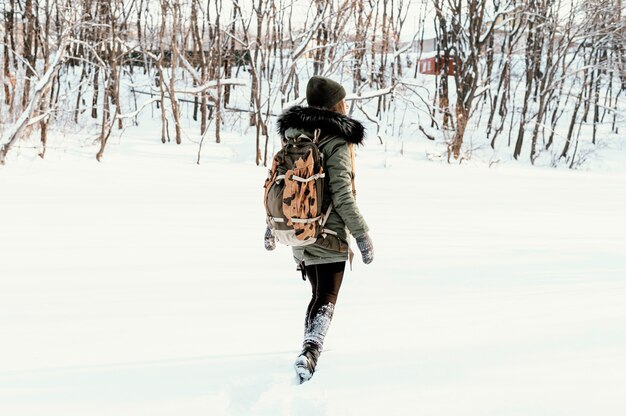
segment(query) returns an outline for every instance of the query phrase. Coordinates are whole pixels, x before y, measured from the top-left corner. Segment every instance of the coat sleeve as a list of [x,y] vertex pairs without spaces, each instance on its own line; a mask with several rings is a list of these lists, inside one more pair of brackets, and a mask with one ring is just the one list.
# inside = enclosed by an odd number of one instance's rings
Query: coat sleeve
[[348,142],[342,141],[339,144],[333,147],[326,161],[326,168],[329,179],[328,185],[333,205],[333,209],[338,213],[352,235],[357,237],[369,231],[368,227],[358,208],[355,198],[352,192],[352,164]]

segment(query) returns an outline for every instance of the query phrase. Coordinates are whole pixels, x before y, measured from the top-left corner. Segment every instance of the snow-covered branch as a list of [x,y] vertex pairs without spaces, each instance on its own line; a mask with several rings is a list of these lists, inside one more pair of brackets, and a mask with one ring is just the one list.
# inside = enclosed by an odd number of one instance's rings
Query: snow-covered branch
[[158,97],[154,97],[154,98],[147,100],[136,110],[130,113],[123,114],[119,114],[115,117],[118,119],[122,119],[133,118],[137,116],[148,106],[156,102],[160,102],[162,98]]
[[367,100],[379,97],[393,93],[394,87],[390,87],[382,89],[372,91],[362,94],[349,94],[344,98],[348,101],[352,101]]
[[212,88],[216,88],[219,86],[244,86],[248,85],[248,81],[244,79],[240,78],[232,78],[228,79],[214,80],[206,82],[202,85],[192,88],[184,88],[176,90],[177,93],[192,94],[196,94],[201,93],[207,90]]
[[69,36],[67,33],[63,37],[55,57],[48,69],[38,81],[34,89],[34,93],[27,106],[13,126],[4,133],[0,142],[0,165],[5,164],[6,155],[13,145],[19,138],[28,125],[31,119],[40,106],[40,101],[42,97],[47,91],[54,80],[59,69],[65,58]]

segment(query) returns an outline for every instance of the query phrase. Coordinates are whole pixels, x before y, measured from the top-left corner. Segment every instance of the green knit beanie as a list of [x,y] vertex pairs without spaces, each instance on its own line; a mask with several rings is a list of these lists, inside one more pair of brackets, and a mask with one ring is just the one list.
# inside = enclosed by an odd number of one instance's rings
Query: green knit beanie
[[317,76],[312,76],[308,82],[306,93],[307,102],[309,106],[320,107],[330,109],[336,104],[340,102],[346,95],[345,89],[338,83],[328,78]]

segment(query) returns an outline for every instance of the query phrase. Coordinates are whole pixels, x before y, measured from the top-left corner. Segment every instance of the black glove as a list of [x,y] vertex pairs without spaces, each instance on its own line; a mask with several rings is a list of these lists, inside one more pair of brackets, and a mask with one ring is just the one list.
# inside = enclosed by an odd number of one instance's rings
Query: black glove
[[365,264],[369,264],[373,261],[374,255],[374,250],[372,241],[367,233],[364,234],[357,237],[356,238],[357,245],[362,255],[362,259]]
[[275,238],[272,233],[269,227],[267,227],[266,230],[264,238],[264,242],[265,248],[266,250],[270,251],[274,250],[276,246],[275,242]]

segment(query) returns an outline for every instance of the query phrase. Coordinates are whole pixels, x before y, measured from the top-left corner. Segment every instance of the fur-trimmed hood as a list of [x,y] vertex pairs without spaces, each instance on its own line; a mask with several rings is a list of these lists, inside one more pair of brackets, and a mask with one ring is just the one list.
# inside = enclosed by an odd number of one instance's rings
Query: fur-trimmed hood
[[313,132],[316,129],[320,129],[323,136],[339,136],[351,143],[362,144],[365,136],[365,128],[361,123],[349,117],[333,111],[315,107],[294,106],[288,109],[279,116],[277,123],[279,133],[282,137],[288,129],[292,128],[304,130]]

